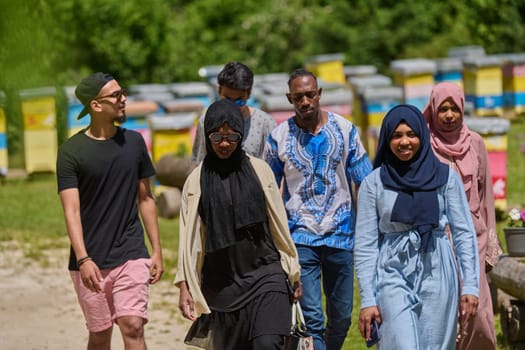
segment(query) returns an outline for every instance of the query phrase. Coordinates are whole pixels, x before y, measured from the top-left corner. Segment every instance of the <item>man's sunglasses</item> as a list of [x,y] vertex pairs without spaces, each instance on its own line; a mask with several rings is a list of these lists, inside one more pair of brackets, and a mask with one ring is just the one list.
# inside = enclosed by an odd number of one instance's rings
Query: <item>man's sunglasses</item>
[[107,95],[101,96],[94,98],[94,100],[98,100],[104,98],[115,98],[118,100],[119,100],[123,97],[121,96],[128,96],[128,93],[126,89],[123,89],[112,92],[112,93]]

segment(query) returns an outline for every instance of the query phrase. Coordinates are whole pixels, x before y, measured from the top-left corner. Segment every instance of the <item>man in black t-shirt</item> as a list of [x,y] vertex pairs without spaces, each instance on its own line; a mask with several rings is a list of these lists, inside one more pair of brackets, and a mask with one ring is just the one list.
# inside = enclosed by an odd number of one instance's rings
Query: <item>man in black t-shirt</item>
[[[110,347],[113,323],[119,324],[126,349],[146,349],[143,326],[147,321],[147,308],[149,284],[157,283],[163,272],[163,265],[155,202],[151,191],[149,179],[155,172],[143,139],[139,133],[115,126],[125,120],[126,92],[111,75],[99,72],[82,80],[74,92],[84,107],[77,119],[90,113],[91,119],[89,126],[73,136],[60,146],[57,161],[57,183],[71,246],[69,269],[89,331],[88,349],[104,349]],[[145,243],[143,224],[153,252],[150,256]]]

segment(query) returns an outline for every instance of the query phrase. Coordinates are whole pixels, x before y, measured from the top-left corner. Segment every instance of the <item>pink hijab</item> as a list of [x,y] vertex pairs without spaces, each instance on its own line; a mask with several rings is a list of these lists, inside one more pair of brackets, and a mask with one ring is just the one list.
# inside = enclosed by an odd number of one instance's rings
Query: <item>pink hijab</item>
[[423,114],[428,123],[431,135],[431,145],[440,160],[449,164],[453,163],[456,171],[461,175],[466,193],[470,193],[469,200],[469,205],[472,212],[475,213],[479,210],[479,196],[477,186],[473,186],[473,182],[476,181],[478,165],[478,157],[477,153],[471,145],[471,131],[463,122],[460,128],[453,131],[446,132],[439,129],[436,122],[440,105],[447,100],[451,100],[460,110],[463,117],[464,115],[464,92],[456,83],[444,82],[434,86],[431,93],[430,99],[427,105],[424,109]]

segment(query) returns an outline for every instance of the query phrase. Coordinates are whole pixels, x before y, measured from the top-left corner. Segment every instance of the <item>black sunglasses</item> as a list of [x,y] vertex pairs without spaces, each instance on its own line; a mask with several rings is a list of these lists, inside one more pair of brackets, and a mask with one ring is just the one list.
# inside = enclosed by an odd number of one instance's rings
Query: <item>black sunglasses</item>
[[115,98],[118,100],[119,100],[123,97],[121,96],[128,96],[128,94],[127,90],[123,88],[123,89],[118,90],[113,92],[110,94],[94,98],[94,100],[98,100],[104,98]]
[[222,135],[222,134],[218,132],[214,132],[209,135],[209,138],[212,143],[217,144],[218,144],[225,140],[230,143],[238,143],[242,138],[241,134],[235,133],[228,134],[226,135]]

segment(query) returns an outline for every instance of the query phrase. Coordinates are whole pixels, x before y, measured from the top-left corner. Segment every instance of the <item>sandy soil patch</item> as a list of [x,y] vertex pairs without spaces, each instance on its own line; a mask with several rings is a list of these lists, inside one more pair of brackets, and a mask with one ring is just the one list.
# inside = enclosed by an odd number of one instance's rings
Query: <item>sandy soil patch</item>
[[[66,249],[45,251],[46,264],[26,258],[21,250],[14,245],[2,245],[0,252],[0,348],[4,350],[85,349],[87,342],[87,329],[66,267],[68,253]],[[182,318],[177,308],[178,290],[166,278],[150,288],[149,322],[145,329],[148,348],[152,350],[177,349],[199,349],[185,346],[182,340],[191,323]],[[115,325],[112,342],[112,350],[124,350],[118,326]]]

